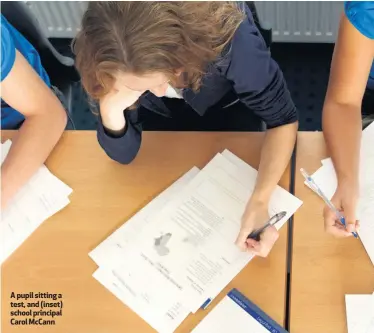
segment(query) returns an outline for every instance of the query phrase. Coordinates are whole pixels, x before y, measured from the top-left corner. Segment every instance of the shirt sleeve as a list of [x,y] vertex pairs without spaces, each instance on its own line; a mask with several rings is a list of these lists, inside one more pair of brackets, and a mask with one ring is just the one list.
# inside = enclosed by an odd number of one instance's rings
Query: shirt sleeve
[[142,127],[138,120],[138,110],[132,110],[130,111],[125,111],[124,114],[126,121],[126,126],[125,133],[121,137],[117,137],[110,135],[103,125],[101,117],[99,117],[97,136],[99,143],[109,157],[114,160],[122,164],[129,164],[136,156],[140,148],[142,135],[141,137]]
[[4,23],[2,17],[1,20],[1,81],[2,81],[7,77],[11,70],[13,66],[15,61],[16,51],[14,43],[12,38],[7,27]]
[[371,39],[374,39],[374,1],[346,1],[345,4],[345,12],[346,16],[353,26],[358,30],[365,36]]
[[232,82],[234,90],[242,102],[265,122],[268,128],[272,128],[296,122],[298,119],[297,111],[293,102],[282,73],[277,63],[271,58],[271,54],[266,45],[252,18],[250,13],[247,13],[247,19],[239,27],[234,35],[228,55],[230,63],[227,68],[226,77]]

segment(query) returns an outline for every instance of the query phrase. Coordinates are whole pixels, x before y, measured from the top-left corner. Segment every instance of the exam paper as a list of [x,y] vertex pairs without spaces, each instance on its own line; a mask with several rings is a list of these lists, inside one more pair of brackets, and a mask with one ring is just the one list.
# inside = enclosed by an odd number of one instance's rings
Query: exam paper
[[[227,274],[228,270],[235,270],[237,261],[241,261],[241,268],[247,263],[251,256],[240,251],[234,243],[240,228],[241,217],[248,199],[253,190],[255,181],[252,176],[252,168],[247,172],[224,158],[221,154],[217,154],[211,162],[192,180],[178,198],[168,205],[155,217],[155,221],[144,230],[141,238],[136,244],[132,244],[123,261],[127,263],[113,269],[117,275],[126,280],[127,286],[131,285],[133,290],[141,290],[153,302],[162,306],[164,294],[181,293],[184,304],[194,311],[202,305],[211,295],[212,290],[218,292],[232,279],[232,274]],[[152,288],[147,281],[150,276],[159,288]],[[215,284],[219,281],[219,287]]]
[[143,229],[158,212],[168,203],[197,175],[200,170],[194,167],[155,198],[99,245],[94,250],[89,253],[90,257],[100,266],[98,270],[94,272],[93,277],[142,318],[158,332],[173,332],[182,322],[187,317],[190,312],[181,302],[178,298],[179,295],[165,295],[163,307],[156,306],[147,299],[146,295],[142,294],[141,290],[135,290],[128,286],[126,279],[117,276],[113,270],[114,267],[122,263],[124,254],[130,243],[135,241],[140,236]]
[[346,307],[347,323],[348,333],[370,333],[374,332],[374,293],[369,295],[345,295]]
[[154,307],[154,305],[145,298],[142,299],[141,291],[140,295],[134,294],[132,290],[128,289],[125,281],[120,278],[116,277],[114,272],[107,268],[103,268],[99,267],[92,276],[125,304],[159,333],[173,333],[177,328],[190,313],[188,309],[184,307],[175,295],[164,294],[166,299],[164,303],[165,307]]
[[161,193],[114,232],[94,249],[88,254],[95,262],[100,267],[112,268],[121,263],[128,244],[135,241],[141,234],[144,227],[147,226],[151,219],[186,186],[191,179],[197,175],[200,170],[196,167],[194,167],[186,173],[168,188]]
[[[70,202],[68,196],[72,193],[72,189],[55,177],[43,164],[30,179],[18,192],[9,204],[7,208],[1,212],[0,233],[1,248],[0,251],[0,265],[13,253],[40,224],[66,206]],[[11,141],[7,140],[1,147],[1,165],[7,155],[11,146]]]

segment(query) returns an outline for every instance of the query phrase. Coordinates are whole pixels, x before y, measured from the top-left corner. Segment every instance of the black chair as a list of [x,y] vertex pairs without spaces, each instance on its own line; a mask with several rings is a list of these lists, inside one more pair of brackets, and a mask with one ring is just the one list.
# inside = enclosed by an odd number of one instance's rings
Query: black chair
[[260,32],[268,48],[270,48],[272,43],[272,29],[268,27],[264,26],[264,25],[259,18],[257,10],[254,1],[247,1],[246,4],[251,11],[256,25]]
[[72,88],[72,83],[79,81],[79,76],[74,66],[74,59],[70,57],[67,57],[59,53],[50,42],[41,29],[38,21],[29,8],[27,4],[21,1],[3,1],[1,4],[1,12],[9,22],[14,27],[35,47],[39,54],[43,65],[51,80],[51,84],[57,87],[63,94],[66,100],[69,114],[68,113],[70,123],[67,128],[75,128],[71,118]]

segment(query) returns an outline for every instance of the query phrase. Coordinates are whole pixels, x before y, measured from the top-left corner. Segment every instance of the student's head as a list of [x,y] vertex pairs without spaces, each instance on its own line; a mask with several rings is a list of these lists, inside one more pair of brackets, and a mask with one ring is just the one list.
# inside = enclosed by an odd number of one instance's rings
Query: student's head
[[163,96],[169,83],[175,87],[190,87],[194,89],[198,89],[207,64],[217,59],[224,48],[230,41],[237,28],[243,19],[244,15],[233,2],[172,2],[105,1],[101,2],[90,2],[87,10],[83,17],[81,30],[74,42],[74,51],[76,55],[76,65],[81,75],[83,84],[88,93],[95,99],[99,99],[113,88],[117,89],[123,85],[132,90],[141,91],[148,90],[158,96]]

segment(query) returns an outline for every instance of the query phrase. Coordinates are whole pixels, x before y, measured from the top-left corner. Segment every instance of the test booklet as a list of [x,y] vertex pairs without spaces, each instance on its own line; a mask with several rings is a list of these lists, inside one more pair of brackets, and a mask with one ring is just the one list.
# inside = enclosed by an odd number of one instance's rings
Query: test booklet
[[[360,152],[360,171],[359,176],[360,184],[359,199],[356,211],[357,220],[360,220],[360,228],[358,231],[359,236],[365,249],[374,265],[374,225],[373,221],[374,211],[374,135],[374,122],[363,131]],[[337,176],[331,158],[321,160],[322,165],[312,176],[312,177],[316,183],[328,198],[331,199],[335,192],[337,187]]]
[[[202,170],[194,167],[137,213],[88,254],[99,267],[92,276],[142,318],[158,332],[173,332],[189,314],[207,306],[243,268],[249,263],[253,256],[239,250],[235,243],[240,228],[241,218],[248,200],[254,188],[257,176],[257,171],[227,150],[216,155]],[[301,205],[301,201],[282,188],[277,186],[272,195],[269,206],[269,216],[286,210],[287,214],[276,226],[279,230]]]
[[[70,203],[68,196],[72,193],[72,189],[56,177],[43,165],[37,171],[29,180],[18,192],[5,209],[1,212],[0,233],[0,265],[39,227],[44,221],[62,209]],[[11,147],[11,141],[8,140],[1,145],[1,164],[3,163]]]
[[346,308],[347,322],[348,333],[374,333],[374,292],[373,294],[363,295],[345,295]]
[[237,290],[233,289],[223,299],[197,326],[191,333],[226,333],[230,332],[241,333],[286,333],[288,332],[273,320],[260,309]]

